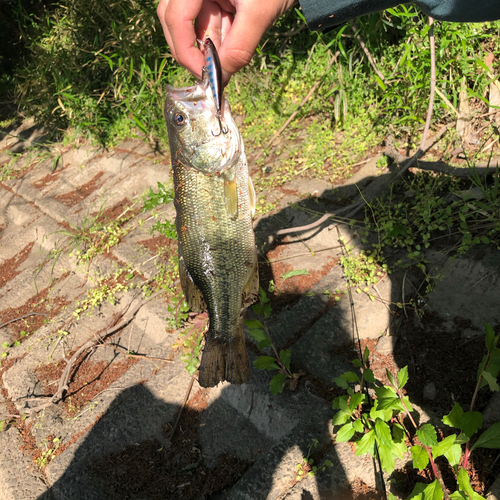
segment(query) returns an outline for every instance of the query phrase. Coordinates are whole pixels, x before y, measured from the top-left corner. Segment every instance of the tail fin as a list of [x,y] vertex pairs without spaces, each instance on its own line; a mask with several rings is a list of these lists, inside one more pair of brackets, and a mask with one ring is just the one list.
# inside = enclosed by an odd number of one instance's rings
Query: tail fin
[[242,330],[240,325],[238,335],[229,342],[225,343],[213,339],[209,332],[203,353],[199,369],[199,383],[201,387],[211,387],[215,386],[220,382],[226,380],[234,384],[241,384],[245,383],[249,380],[251,373],[250,365],[248,355]]

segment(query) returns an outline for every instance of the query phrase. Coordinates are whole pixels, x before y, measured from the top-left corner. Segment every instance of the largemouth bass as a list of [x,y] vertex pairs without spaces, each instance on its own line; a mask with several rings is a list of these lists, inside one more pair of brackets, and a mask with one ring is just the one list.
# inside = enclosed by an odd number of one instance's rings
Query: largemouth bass
[[[175,193],[176,222],[179,250],[179,269],[182,288],[189,306],[194,311],[208,310],[209,325],[199,370],[199,382],[202,387],[212,387],[225,380],[238,384],[247,382],[250,376],[250,366],[242,329],[242,313],[258,297],[258,268],[252,217],[255,207],[255,193],[249,174],[241,136],[233,119],[227,100],[223,99],[221,114],[217,112],[217,105],[210,87],[207,71],[204,68],[202,80],[192,87],[178,88],[167,86],[165,113],[172,161]],[[219,124],[220,114],[225,122],[225,133],[220,133]]]

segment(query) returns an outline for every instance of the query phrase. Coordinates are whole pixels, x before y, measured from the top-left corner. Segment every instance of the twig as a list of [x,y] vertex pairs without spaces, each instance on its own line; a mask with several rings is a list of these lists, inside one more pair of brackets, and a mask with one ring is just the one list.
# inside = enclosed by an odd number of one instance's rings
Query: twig
[[29,313],[24,315],[10,320],[1,324],[0,325],[0,329],[11,323],[16,322],[25,318],[28,317],[35,315],[47,316],[47,314],[45,313],[31,312]]
[[179,422],[183,411],[186,405],[193,386],[195,380],[198,374],[198,370],[196,370],[192,377],[183,402],[178,412],[176,420],[173,427],[170,435],[167,440],[167,446],[170,446],[171,443]]
[[[103,342],[105,338],[120,330],[132,321],[139,309],[148,302],[152,300],[166,291],[162,290],[152,295],[146,300],[141,300],[129,313],[127,317],[125,317],[131,304],[138,294],[133,297],[120,312],[117,316],[114,317],[103,335],[88,341],[81,346],[70,358],[67,363],[59,380],[58,387],[55,393],[43,403],[36,407],[23,410],[30,415],[38,412],[54,403],[58,403],[63,397],[64,392],[68,390],[68,384],[73,366],[84,351],[94,346]],[[119,317],[123,318],[121,322],[116,322]],[[23,401],[30,401],[37,398],[30,398]]]
[[173,359],[162,358],[151,356],[134,353],[131,352],[126,348],[117,344],[113,343],[109,343],[107,344],[103,344],[97,347],[113,347],[114,349],[118,349],[124,351],[126,357],[134,357],[146,359],[155,360],[166,362],[173,362]]
[[387,83],[385,78],[378,68],[368,49],[365,44],[358,31],[358,27],[354,21],[351,21],[350,25],[361,47],[368,59],[372,67],[382,82],[386,85]]

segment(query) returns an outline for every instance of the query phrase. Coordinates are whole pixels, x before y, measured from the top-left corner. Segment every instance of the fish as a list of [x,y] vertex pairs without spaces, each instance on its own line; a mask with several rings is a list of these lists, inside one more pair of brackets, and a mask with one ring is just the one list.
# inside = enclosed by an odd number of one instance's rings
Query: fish
[[235,384],[247,383],[250,378],[251,370],[242,327],[244,310],[258,298],[259,285],[257,255],[252,220],[255,211],[256,195],[249,173],[242,138],[232,116],[228,100],[222,99],[222,104],[227,133],[214,135],[212,131],[218,120],[216,103],[209,81],[208,69],[203,67],[201,81],[190,87],[177,88],[166,85],[165,115],[171,156],[174,186],[174,200],[178,238],[179,270],[181,285],[189,307],[195,312],[208,311],[209,323],[199,368],[199,384],[203,387],[212,387],[225,380]]

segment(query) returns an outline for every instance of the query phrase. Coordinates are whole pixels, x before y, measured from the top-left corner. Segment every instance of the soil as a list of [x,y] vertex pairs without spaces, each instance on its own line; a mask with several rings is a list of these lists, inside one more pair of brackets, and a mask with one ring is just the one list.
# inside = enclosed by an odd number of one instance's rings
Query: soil
[[27,259],[35,243],[32,242],[27,245],[19,252],[11,258],[4,261],[0,266],[0,289],[6,284],[18,275],[21,272],[17,270],[23,262]]
[[[202,389],[188,401],[183,411],[176,430],[168,446],[156,440],[148,441],[127,447],[121,452],[104,457],[96,463],[93,470],[114,494],[116,498],[126,499],[145,498],[152,500],[162,500],[166,498],[175,498],[186,500],[211,499],[214,492],[218,492],[231,485],[250,467],[252,463],[226,454],[219,456],[215,466],[203,465],[200,449],[197,440],[197,431],[199,427],[201,413],[206,407],[207,391]],[[163,426],[167,440],[173,427],[174,421]]]
[[101,171],[96,174],[90,181],[77,188],[77,189],[67,193],[55,196],[56,199],[65,205],[69,207],[73,207],[82,201],[89,196],[93,192],[100,187],[99,180],[102,175],[105,173]]
[[[138,362],[140,358],[131,358],[108,362],[103,361],[95,362],[91,360],[88,352],[84,352],[75,364],[72,375],[69,381],[68,388],[62,404],[67,417],[73,417],[90,401],[117,380],[133,365]],[[35,368],[35,374],[40,381],[47,396],[52,396],[57,389],[58,382],[66,365],[63,361],[58,363],[51,363]],[[115,350],[115,356],[119,357],[119,353]]]
[[[24,304],[17,308],[9,308],[0,312],[0,325],[8,323],[7,327],[10,334],[14,340],[22,341],[51,319],[58,315],[62,308],[70,304],[63,297],[51,297],[49,294],[52,287],[47,287],[32,297]],[[67,277],[68,272],[55,281],[52,286]]]
[[168,238],[163,235],[159,235],[149,239],[139,241],[138,244],[148,249],[152,256],[157,254],[161,257],[168,258],[172,252],[177,252],[177,241]]

